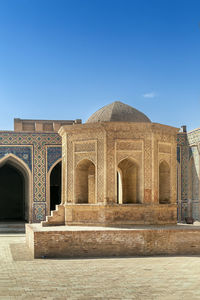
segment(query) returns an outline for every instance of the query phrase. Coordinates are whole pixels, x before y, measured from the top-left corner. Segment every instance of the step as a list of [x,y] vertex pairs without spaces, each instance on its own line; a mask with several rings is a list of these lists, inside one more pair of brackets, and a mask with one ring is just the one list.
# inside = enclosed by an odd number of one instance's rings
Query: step
[[25,222],[0,222],[0,234],[3,233],[25,233]]

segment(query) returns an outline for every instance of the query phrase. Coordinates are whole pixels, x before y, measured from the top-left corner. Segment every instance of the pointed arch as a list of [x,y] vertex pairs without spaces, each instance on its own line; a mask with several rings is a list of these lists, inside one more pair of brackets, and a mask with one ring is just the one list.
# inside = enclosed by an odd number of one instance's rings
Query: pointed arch
[[75,169],[75,189],[74,187],[75,195],[75,203],[82,203],[86,204],[88,203],[92,204],[96,203],[96,170],[95,165],[91,160],[87,159],[82,159],[77,165]]
[[122,172],[120,168],[117,168],[117,203],[119,204],[123,204],[123,200],[122,185]]
[[[47,214],[50,215],[51,199],[51,176],[52,172],[57,165],[60,164],[61,164],[61,178],[62,176],[62,158],[58,158],[60,159],[56,160],[49,170],[47,174],[47,184],[46,188],[47,194]],[[61,179],[60,185],[62,185],[62,181]]]
[[[141,180],[140,169],[139,165],[135,160],[130,157],[128,157],[120,161],[117,167],[118,176],[118,180],[121,180],[121,182],[118,182],[118,199],[119,203],[128,204],[140,203],[142,202],[141,195]],[[122,195],[120,195],[120,185],[122,188],[122,192],[121,190]],[[119,199],[121,198],[122,200]]]
[[23,177],[24,181],[24,219],[27,221],[31,222],[32,220],[31,210],[32,204],[32,189],[33,191],[32,184],[32,173],[26,163],[21,159],[15,155],[11,153],[7,154],[7,155],[0,159],[0,168],[1,168],[6,165],[9,165],[21,173]]
[[159,166],[159,203],[162,204],[169,204],[170,202],[170,168],[168,163],[164,160],[161,160]]

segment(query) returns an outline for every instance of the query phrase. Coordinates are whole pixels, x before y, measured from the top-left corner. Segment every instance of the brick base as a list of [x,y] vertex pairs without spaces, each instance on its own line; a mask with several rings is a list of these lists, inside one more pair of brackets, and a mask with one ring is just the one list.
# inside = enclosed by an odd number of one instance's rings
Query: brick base
[[130,228],[102,227],[85,227],[69,226],[43,227],[39,224],[26,224],[26,241],[31,251],[35,258],[42,258],[46,257],[51,258],[100,257],[125,256],[154,255],[200,255],[200,227],[189,225],[163,226],[147,226]]

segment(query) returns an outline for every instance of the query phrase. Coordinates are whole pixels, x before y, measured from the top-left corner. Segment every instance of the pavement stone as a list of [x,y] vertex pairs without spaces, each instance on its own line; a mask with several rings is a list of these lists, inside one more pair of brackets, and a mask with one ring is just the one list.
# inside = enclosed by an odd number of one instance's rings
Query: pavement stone
[[200,277],[200,256],[146,257],[116,258],[80,259],[33,259],[25,243],[25,234],[9,234],[0,234],[0,300],[13,299],[57,299],[61,300],[68,299],[95,300],[120,299],[127,300],[131,299],[142,300],[193,300],[200,299],[200,289],[199,285]]

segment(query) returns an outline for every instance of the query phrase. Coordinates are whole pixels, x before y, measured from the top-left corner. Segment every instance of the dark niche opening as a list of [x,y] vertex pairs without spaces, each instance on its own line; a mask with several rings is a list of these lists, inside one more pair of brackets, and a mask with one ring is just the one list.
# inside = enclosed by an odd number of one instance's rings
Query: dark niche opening
[[52,169],[50,177],[50,210],[55,210],[56,206],[57,205],[61,203],[61,166],[62,166],[60,161],[58,164],[57,163],[53,169]]
[[0,220],[24,220],[25,216],[24,217],[25,203],[25,182],[23,174],[18,169],[11,165],[7,163],[1,167],[0,170]]

